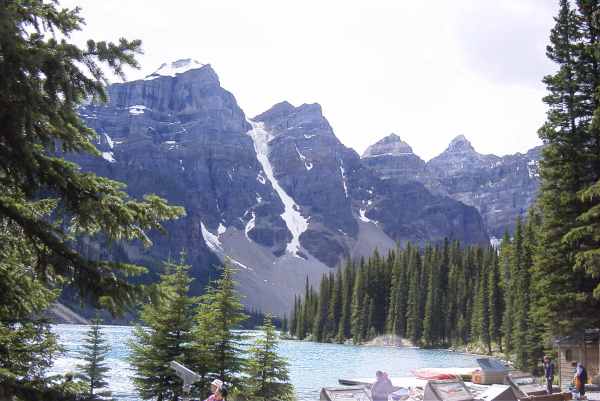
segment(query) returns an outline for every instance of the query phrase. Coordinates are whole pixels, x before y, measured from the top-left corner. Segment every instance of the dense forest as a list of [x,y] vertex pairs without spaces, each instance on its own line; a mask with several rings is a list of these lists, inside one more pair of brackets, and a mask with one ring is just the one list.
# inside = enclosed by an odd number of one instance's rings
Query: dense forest
[[526,222],[517,221],[515,237],[505,236],[500,248],[471,246],[462,248],[459,243],[446,241],[439,246],[428,245],[422,249],[408,244],[405,248],[393,250],[383,257],[377,251],[369,259],[352,262],[322,278],[318,291],[307,284],[304,296],[296,299],[290,320],[290,333],[300,339],[310,337],[316,341],[328,341],[343,342],[350,339],[355,343],[361,343],[386,333],[408,339],[414,344],[425,346],[461,346],[478,342],[489,353],[495,350],[515,355],[518,365],[525,368],[533,368],[543,352],[541,338],[543,324],[537,321],[531,297],[533,276],[533,255],[538,242],[539,216],[531,213]]

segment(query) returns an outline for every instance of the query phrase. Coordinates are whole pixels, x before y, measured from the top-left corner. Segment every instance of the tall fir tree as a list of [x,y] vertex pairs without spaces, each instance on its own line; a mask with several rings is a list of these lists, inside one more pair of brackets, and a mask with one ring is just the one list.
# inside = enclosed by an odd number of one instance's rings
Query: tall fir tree
[[406,327],[406,336],[415,344],[417,344],[421,336],[422,326],[422,318],[420,306],[421,302],[420,292],[421,284],[420,280],[421,274],[421,259],[418,250],[412,248],[412,252],[409,258],[409,272],[410,282],[408,292],[407,308]]
[[111,348],[103,334],[101,327],[101,319],[95,318],[92,322],[86,335],[85,342],[83,349],[80,353],[80,359],[85,360],[84,364],[77,365],[77,368],[86,384],[87,388],[86,395],[86,400],[105,400],[111,396],[111,392],[107,389],[108,385],[107,379],[110,369],[106,364],[105,360]]
[[[15,223],[5,218],[0,218],[0,393],[9,399],[14,396],[20,399],[43,400],[63,399],[63,394],[49,390],[50,384],[45,379],[47,371],[52,365],[52,361],[60,351],[56,335],[52,332],[49,321],[43,317],[44,312],[57,298],[59,291],[48,287],[46,282],[35,269],[30,268],[38,263],[38,254],[29,241],[25,238],[23,230]],[[37,213],[43,215],[51,210],[54,205],[39,201],[35,206]]]
[[327,326],[329,306],[330,297],[329,293],[330,289],[330,279],[328,275],[322,275],[318,297],[318,305],[316,314],[313,321],[312,331],[313,339],[318,342],[322,342],[326,341],[328,337]]
[[600,177],[600,144],[598,130],[598,119],[594,112],[598,109],[598,32],[596,17],[599,9],[597,1],[576,1],[572,10],[569,0],[561,0],[558,15],[550,35],[550,42],[546,54],[558,67],[556,73],[543,77],[549,94],[543,100],[548,105],[547,121],[538,132],[545,145],[540,166],[541,184],[538,201],[542,216],[542,224],[540,235],[541,246],[536,254],[535,263],[536,277],[540,280],[535,283],[536,294],[541,299],[537,304],[535,313],[545,325],[547,335],[569,334],[584,327],[600,325],[600,317],[587,313],[600,307],[600,298],[594,296],[594,290],[600,282],[600,278],[594,272],[595,267],[590,271],[584,255],[594,255],[598,245],[592,233],[597,225],[594,212],[597,208],[597,200],[585,196],[586,191],[593,187]]
[[343,271],[342,288],[342,307],[336,341],[340,343],[351,336],[351,326],[352,304],[352,294],[354,283],[354,267],[349,259]]
[[243,342],[246,338],[244,334],[238,330],[243,321],[247,319],[238,293],[235,288],[235,282],[233,278],[234,270],[227,260],[224,265],[221,277],[208,287],[206,293],[201,296],[195,319],[199,327],[205,329],[194,331],[193,341],[206,347],[211,359],[211,369],[214,376],[225,382],[236,384],[239,380],[239,374],[242,370],[244,364],[243,353]]
[[330,277],[331,287],[328,314],[328,337],[333,341],[337,336],[341,318],[343,305],[343,278],[342,269],[338,268],[335,274],[335,277]]
[[142,306],[141,319],[145,327],[135,326],[133,333],[133,339],[129,342],[130,352],[129,360],[134,370],[133,383],[142,399],[155,399],[159,401],[177,401],[182,393],[182,381],[169,366],[170,362],[174,360],[189,366],[192,360],[192,353],[188,345],[192,340],[192,330],[195,298],[189,296],[189,290],[192,279],[188,276],[189,266],[183,264],[183,259],[180,264],[165,262],[165,274],[161,275],[157,298]]
[[356,277],[353,290],[351,311],[352,309],[351,324],[351,333],[354,344],[359,344],[364,340],[365,325],[367,324],[364,311],[365,310],[364,301],[366,293],[365,288],[365,267],[362,262],[356,273]]
[[244,369],[246,379],[244,385],[245,391],[245,395],[249,400],[264,401],[288,400],[292,401],[295,399],[293,386],[290,383],[288,364],[286,360],[277,354],[278,342],[277,334],[270,315],[266,315],[263,326],[260,329],[264,334],[258,337],[248,351],[249,357]]
[[501,281],[501,277],[496,249],[494,252],[490,252],[491,258],[488,281],[488,297],[489,319],[489,334],[490,342],[496,344],[499,348],[500,352],[502,352],[502,337],[501,332],[503,309],[503,297]]
[[[89,40],[82,49],[71,42],[71,34],[80,30],[84,23],[79,9],[60,8],[56,1],[4,1],[0,7],[0,224],[5,225],[15,232],[24,251],[3,262],[4,267],[11,265],[11,270],[2,272],[6,305],[18,298],[31,298],[20,309],[2,322],[0,340],[1,357],[0,392],[6,397],[49,400],[60,396],[60,389],[49,389],[37,373],[51,364],[56,350],[56,340],[39,317],[63,284],[67,282],[88,302],[117,313],[134,304],[142,293],[142,288],[131,283],[127,277],[144,271],[142,267],[100,259],[90,259],[79,253],[76,238],[86,235],[109,241],[138,240],[150,246],[148,231],[155,229],[162,231],[162,221],[182,215],[184,209],[171,207],[162,199],[153,195],[139,201],[129,197],[120,183],[83,171],[74,163],[64,159],[65,155],[76,153],[101,156],[94,145],[97,135],[78,117],[77,106],[89,99],[105,101],[106,71],[122,75],[125,66],[138,67],[135,56],[140,50],[141,41],[121,39],[117,43]],[[10,285],[16,276],[22,276],[20,285]],[[31,358],[29,368],[21,364]],[[39,202],[44,196],[53,198]],[[2,251],[11,253],[10,246]]]

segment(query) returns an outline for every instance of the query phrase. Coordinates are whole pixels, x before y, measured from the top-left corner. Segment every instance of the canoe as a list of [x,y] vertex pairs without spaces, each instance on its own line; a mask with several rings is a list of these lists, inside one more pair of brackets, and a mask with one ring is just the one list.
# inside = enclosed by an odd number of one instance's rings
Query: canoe
[[[423,387],[427,384],[427,380],[420,379],[416,377],[390,377],[391,382],[394,387],[410,388],[419,387]],[[344,385],[365,385],[370,386],[375,382],[376,378],[359,378],[355,379],[338,379],[339,384]]]
[[474,371],[478,370],[480,368],[473,367],[471,368],[421,368],[413,370],[412,373],[418,378],[426,380],[438,380],[451,379],[456,377],[460,377],[464,380],[471,380]]

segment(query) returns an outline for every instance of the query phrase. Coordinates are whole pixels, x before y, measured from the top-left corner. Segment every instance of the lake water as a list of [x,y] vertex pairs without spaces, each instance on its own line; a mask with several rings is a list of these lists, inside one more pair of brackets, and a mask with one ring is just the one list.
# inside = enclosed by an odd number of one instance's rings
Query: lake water
[[[315,401],[319,399],[320,389],[325,386],[336,386],[338,378],[357,378],[374,376],[377,369],[388,372],[390,376],[411,376],[411,370],[423,367],[476,367],[475,356],[442,350],[425,350],[412,348],[374,347],[313,343],[315,342],[281,341],[279,350],[281,355],[287,358],[289,362],[291,380],[300,401]],[[132,373],[129,365],[125,360],[128,354],[127,342],[131,338],[132,326],[103,326],[103,330],[112,347],[107,359],[107,365],[111,368],[109,382],[115,398],[119,400],[140,401],[129,379]],[[88,327],[80,325],[57,325],[53,328],[59,336],[60,342],[66,349],[65,355],[57,360],[52,373],[63,373],[75,370],[75,365],[80,362],[77,358],[77,353],[81,348]]]

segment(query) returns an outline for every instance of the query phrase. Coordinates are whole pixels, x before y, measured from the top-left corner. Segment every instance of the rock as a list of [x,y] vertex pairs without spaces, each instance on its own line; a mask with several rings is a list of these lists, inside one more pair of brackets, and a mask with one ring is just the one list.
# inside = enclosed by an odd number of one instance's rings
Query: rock
[[[302,292],[306,276],[314,285],[326,273],[346,258],[370,255],[377,247],[382,253],[400,243],[442,242],[445,237],[469,243],[489,242],[481,218],[475,209],[440,193],[433,193],[419,182],[388,179],[423,169],[423,163],[404,142],[395,136],[371,148],[363,160],[338,140],[318,104],[292,105],[284,101],[249,121],[232,94],[221,87],[218,77],[210,66],[187,59],[164,65],[144,79],[109,86],[109,103],[83,105],[79,111],[83,119],[99,134],[97,146],[103,157],[71,156],[83,169],[127,183],[127,192],[136,197],[155,193],[186,209],[186,217],[166,224],[168,234],[150,233],[154,247],[144,249],[137,244],[119,243],[108,246],[97,240],[83,239],[80,247],[89,255],[145,265],[152,269],[145,281],[156,280],[163,260],[176,257],[183,249],[195,280],[193,292],[198,294],[215,274],[215,267],[227,257],[238,271],[237,278],[246,305],[279,314],[288,312],[294,295]],[[396,174],[393,164],[386,167],[389,176],[381,177],[366,160],[379,160],[386,153],[402,159],[403,173]]]
[[[445,151],[426,163],[414,156],[397,152],[378,151],[378,149],[386,149],[385,145],[400,139],[396,137],[387,137],[369,148],[362,158],[363,163],[376,171],[383,179],[391,179],[401,183],[420,182],[434,193],[449,197],[476,208],[483,218],[488,236],[495,242],[502,237],[505,231],[512,232],[517,216],[523,215],[536,198],[539,182],[538,163],[541,157],[541,147],[533,148],[524,155],[519,153],[503,157],[479,154],[462,134],[453,139]],[[407,143],[402,149],[410,149]],[[382,153],[390,153],[383,156],[376,156]]]

